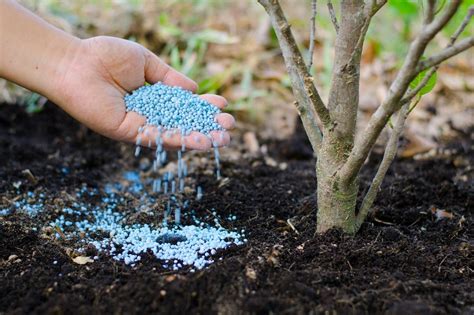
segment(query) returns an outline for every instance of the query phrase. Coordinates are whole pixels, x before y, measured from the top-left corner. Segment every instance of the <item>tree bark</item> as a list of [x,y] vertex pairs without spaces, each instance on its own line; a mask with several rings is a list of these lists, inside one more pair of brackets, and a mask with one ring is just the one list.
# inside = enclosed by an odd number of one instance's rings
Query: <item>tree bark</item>
[[341,148],[346,145],[339,138],[334,136],[334,132],[323,138],[322,148],[319,153],[316,168],[316,172],[318,181],[317,190],[318,201],[317,224],[317,232],[322,233],[332,228],[339,228],[345,232],[351,234],[357,233],[355,212],[358,189],[358,182],[353,180],[352,185],[342,185],[341,180],[337,175],[337,171],[344,163],[345,157]]

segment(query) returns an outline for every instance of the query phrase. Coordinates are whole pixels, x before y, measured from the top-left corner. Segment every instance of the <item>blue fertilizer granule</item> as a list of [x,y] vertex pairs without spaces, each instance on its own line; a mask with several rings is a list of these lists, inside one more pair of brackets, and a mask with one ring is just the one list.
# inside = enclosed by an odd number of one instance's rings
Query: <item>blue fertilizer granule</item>
[[[208,135],[211,131],[218,130],[225,130],[216,122],[215,115],[221,112],[218,108],[189,91],[185,90],[180,87],[169,86],[159,82],[155,84],[142,86],[124,97],[127,112],[135,112],[146,117],[146,124],[152,126],[159,126],[166,130],[180,130],[182,134],[188,134],[192,131],[196,131]],[[147,145],[138,142],[137,145]]]
[[43,210],[44,195],[41,194],[37,196],[32,192],[27,192],[26,198],[18,200],[13,202],[10,208],[0,209],[0,216],[5,216],[14,213],[22,213],[27,215],[33,217]]

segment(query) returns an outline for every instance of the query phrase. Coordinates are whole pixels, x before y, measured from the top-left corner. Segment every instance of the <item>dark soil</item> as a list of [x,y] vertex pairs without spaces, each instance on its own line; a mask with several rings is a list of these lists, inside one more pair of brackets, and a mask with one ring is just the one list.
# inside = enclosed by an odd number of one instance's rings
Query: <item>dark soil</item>
[[[192,274],[185,270],[175,273],[159,269],[160,263],[148,258],[134,268],[104,257],[92,264],[78,265],[69,259],[70,246],[31,229],[38,221],[47,220],[46,214],[34,219],[20,214],[0,217],[0,314],[143,313],[203,314],[278,313],[305,314],[332,311],[342,314],[386,313],[391,314],[474,314],[473,251],[474,247],[473,224],[472,139],[462,139],[448,145],[451,150],[425,160],[397,160],[388,175],[377,200],[374,214],[354,238],[335,230],[323,235],[314,235],[316,211],[311,195],[315,188],[314,160],[308,154],[303,140],[299,151],[279,143],[268,144],[277,166],[262,157],[223,163],[223,175],[229,178],[227,185],[220,185],[212,176],[198,175],[208,191],[201,203],[195,205],[198,210],[217,209],[222,216],[232,213],[239,217],[234,227],[248,229],[248,244],[218,253],[224,258],[204,270]],[[44,192],[52,205],[60,208],[65,195],[84,184],[99,187],[125,168],[134,169],[139,163],[130,155],[134,148],[107,140],[83,128],[49,104],[41,113],[29,116],[18,106],[0,106],[0,202],[4,205],[29,190]],[[374,156],[362,176],[362,185],[366,186],[381,156]],[[437,210],[453,217],[438,220],[435,214]],[[54,207],[44,213],[54,213]]]

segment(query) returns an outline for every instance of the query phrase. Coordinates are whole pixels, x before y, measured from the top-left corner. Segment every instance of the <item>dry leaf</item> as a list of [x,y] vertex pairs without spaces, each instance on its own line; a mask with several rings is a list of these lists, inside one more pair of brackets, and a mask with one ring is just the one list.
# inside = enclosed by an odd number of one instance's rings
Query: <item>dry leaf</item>
[[84,256],[78,256],[72,259],[74,263],[81,265],[94,262],[90,257]]
[[165,280],[168,284],[169,283],[175,280],[176,279],[176,275],[170,275],[166,277]]
[[401,150],[400,156],[403,158],[409,158],[415,155],[427,152],[431,150],[436,148],[436,143],[429,139],[423,136],[416,133],[410,129],[406,129],[405,136],[410,142]]
[[269,264],[275,267],[277,267],[280,265],[279,258],[280,255],[283,249],[283,246],[278,244],[275,244],[270,252],[270,253],[265,254],[267,261]]
[[32,184],[36,185],[38,182],[38,181],[31,171],[28,169],[26,169],[21,172]]
[[437,220],[447,219],[451,219],[455,216],[452,213],[445,210],[436,208],[437,207],[432,207],[431,210],[431,212],[435,215]]
[[256,136],[254,132],[245,132],[243,136],[244,145],[248,152],[254,154],[259,152],[260,146]]
[[256,280],[257,276],[256,271],[251,267],[246,267],[246,274],[247,278],[249,278],[251,280]]

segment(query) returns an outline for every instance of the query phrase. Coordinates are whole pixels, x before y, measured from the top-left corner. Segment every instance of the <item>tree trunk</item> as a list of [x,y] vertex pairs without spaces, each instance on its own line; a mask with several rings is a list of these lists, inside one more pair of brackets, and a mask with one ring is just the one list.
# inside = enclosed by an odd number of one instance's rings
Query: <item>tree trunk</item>
[[339,228],[348,233],[354,234],[358,229],[355,211],[358,188],[357,179],[347,184],[347,179],[343,182],[338,174],[351,151],[353,146],[359,99],[359,71],[362,48],[361,41],[365,35],[364,23],[368,17],[364,9],[364,0],[343,0],[341,4],[341,22],[335,45],[336,45],[332,82],[328,104],[332,125],[324,130],[324,137],[318,155],[317,169],[318,187],[318,211],[317,232],[322,233],[331,228]]
[[359,228],[356,218],[355,212],[358,190],[358,183],[355,181],[349,185],[343,186],[340,178],[336,176],[337,170],[341,167],[345,160],[343,152],[345,151],[341,141],[333,140],[332,143],[324,143],[330,141],[332,137],[326,137],[323,141],[323,145],[317,160],[316,171],[318,181],[317,190],[318,201],[317,224],[317,232],[322,233],[332,228],[339,228],[345,232],[352,234],[356,233]]

